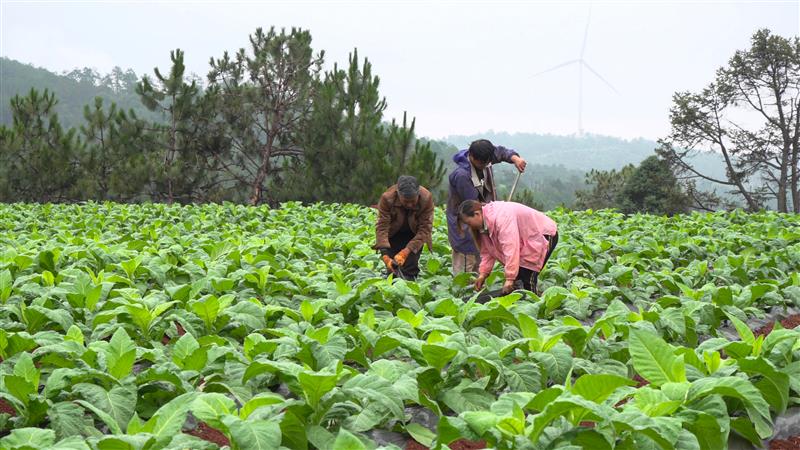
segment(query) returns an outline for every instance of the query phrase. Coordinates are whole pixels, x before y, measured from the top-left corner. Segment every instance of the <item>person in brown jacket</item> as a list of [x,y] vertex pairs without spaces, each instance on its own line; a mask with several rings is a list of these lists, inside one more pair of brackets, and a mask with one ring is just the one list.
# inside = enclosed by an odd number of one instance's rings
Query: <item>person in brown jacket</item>
[[419,273],[419,260],[424,244],[428,245],[429,251],[432,247],[432,235],[434,204],[432,194],[425,188],[420,186],[415,176],[399,176],[397,183],[383,193],[378,204],[378,215],[376,227],[376,243],[374,248],[380,251],[384,263],[388,271],[397,275],[396,267],[400,268],[401,275],[408,279],[415,279]]

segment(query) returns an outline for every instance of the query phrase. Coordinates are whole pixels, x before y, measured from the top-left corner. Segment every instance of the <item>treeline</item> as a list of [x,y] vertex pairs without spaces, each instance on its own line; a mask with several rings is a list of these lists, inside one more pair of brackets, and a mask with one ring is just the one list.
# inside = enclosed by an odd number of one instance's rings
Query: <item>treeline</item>
[[413,119],[386,123],[383,115],[388,103],[379,93],[379,81],[367,59],[360,60],[354,50],[346,67],[323,71],[324,52],[312,49],[310,32],[300,29],[282,30],[258,28],[249,38],[249,47],[211,59],[205,84],[186,73],[182,50],[171,51],[171,66],[135,82],[135,96],[148,112],[144,114],[98,98],[83,107],[83,121],[79,126],[65,127],[56,111],[58,100],[52,92],[33,89],[10,100],[12,124],[0,126],[0,202],[62,202],[91,200],[180,202],[235,201],[257,205],[288,200],[371,203],[401,174],[415,174],[423,185],[436,189],[442,181],[446,169],[429,144],[415,138]]
[[11,125],[13,121],[10,106],[10,99],[17,94],[26,95],[33,86],[40,91],[47,89],[56,95],[58,102],[55,108],[61,124],[66,128],[79,128],[84,122],[83,107],[88,104],[93,104],[95,97],[102,97],[107,101],[116,103],[117,107],[126,111],[132,109],[141,117],[155,120],[160,117],[145,108],[136,92],[136,85],[141,80],[133,70],[115,67],[108,73],[100,73],[96,70],[88,67],[78,68],[58,74],[4,57],[0,59],[0,78],[2,85],[0,92],[0,124]]
[[[713,80],[699,92],[678,92],[674,94],[670,115],[671,130],[668,136],[659,141],[657,152],[675,171],[695,208],[710,211],[740,205],[752,212],[772,205],[780,212],[800,212],[800,40],[797,36],[789,38],[773,34],[766,28],[752,34],[750,48],[736,51],[726,65],[717,70]],[[724,175],[717,175],[696,164],[693,158],[701,153],[712,153],[722,158]],[[716,188],[737,200],[732,202],[717,193]],[[715,186],[714,190],[699,189],[701,182]]]
[[692,207],[692,200],[673,172],[668,162],[654,155],[647,158],[638,165],[629,164],[618,170],[613,169],[609,171],[592,170],[586,174],[586,182],[590,188],[576,192],[576,207],[582,209],[594,209],[613,208],[627,214],[638,213],[647,213],[663,215],[671,215],[688,212]]

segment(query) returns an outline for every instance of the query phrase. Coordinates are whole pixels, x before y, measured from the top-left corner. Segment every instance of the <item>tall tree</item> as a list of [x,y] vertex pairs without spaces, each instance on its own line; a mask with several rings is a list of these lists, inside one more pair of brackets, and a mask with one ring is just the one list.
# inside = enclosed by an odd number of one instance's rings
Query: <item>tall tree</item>
[[311,36],[308,31],[292,28],[289,33],[271,28],[266,32],[259,28],[250,37],[250,52],[242,48],[232,58],[226,51],[220,59],[211,59],[211,69],[208,78],[211,87],[219,90],[218,107],[224,120],[230,145],[215,155],[222,167],[240,186],[249,190],[249,202],[254,205],[262,202],[273,178],[284,169],[286,160],[301,157],[303,153],[299,136],[306,126],[310,115],[312,102],[323,59],[324,53],[314,54],[311,45]]
[[421,185],[433,189],[440,183],[444,173],[443,164],[431,149],[429,143],[417,140],[414,134],[414,121],[409,127],[405,115],[402,124],[383,122],[383,114],[387,106],[386,100],[379,93],[379,77],[372,74],[372,64],[365,58],[361,63],[355,50],[350,56],[347,71],[336,66],[325,75],[316,91],[309,123],[303,134],[304,157],[299,172],[289,185],[293,193],[287,193],[286,198],[295,198],[306,201],[332,201],[371,204],[387,186],[393,184],[400,174],[416,175]]
[[87,147],[81,159],[82,176],[80,186],[83,198],[91,198],[97,200],[129,201],[134,200],[149,192],[152,172],[157,168],[155,154],[152,149],[158,145],[152,141],[153,135],[147,132],[145,121],[139,119],[132,110],[127,112],[120,110],[114,102],[106,110],[101,97],[97,97],[93,105],[86,105],[84,109],[85,124],[81,126],[80,130]]
[[[679,174],[686,180],[701,179],[726,186],[743,199],[748,210],[756,210],[764,206],[766,200],[774,199],[780,212],[800,212],[798,153],[800,147],[800,39],[773,35],[769,30],[761,29],[752,36],[750,49],[736,52],[725,67],[718,70],[715,81],[699,93],[679,92],[674,95],[670,116],[672,127],[670,135],[662,141],[658,152],[679,170]],[[725,161],[727,176],[723,179],[704,173],[691,162],[692,156],[702,151],[720,153]]]
[[390,155],[394,169],[394,173],[391,181],[394,182],[399,175],[407,174],[415,176],[421,184],[432,190],[436,189],[442,181],[446,172],[443,162],[432,149],[430,141],[423,141],[416,138],[415,131],[415,118],[409,126],[404,112],[402,124],[398,124],[392,119],[388,132]]
[[372,75],[371,64],[365,59],[361,66],[356,52],[350,55],[348,70],[341,70],[338,65],[324,75],[315,91],[312,108],[307,127],[301,135],[301,144],[304,148],[304,157],[296,175],[289,184],[291,192],[284,194],[286,198],[295,198],[306,201],[368,202],[375,193],[375,177],[386,178],[389,165],[386,156],[385,139],[381,121],[387,102],[378,94],[379,78]]
[[74,129],[64,130],[54,110],[57,103],[55,95],[47,90],[40,93],[32,88],[28,95],[23,97],[17,95],[11,99],[11,108],[13,120],[11,127],[0,126],[0,191],[4,201],[53,202],[70,201],[80,197],[75,188],[79,173],[78,162],[83,146]]
[[217,146],[224,144],[213,124],[215,90],[203,93],[195,81],[185,74],[184,53],[178,49],[170,53],[172,65],[168,75],[162,74],[158,67],[154,69],[155,81],[145,76],[137,86],[137,91],[143,103],[149,110],[159,112],[165,120],[150,124],[160,158],[154,181],[154,197],[169,203],[177,201],[184,203],[207,200],[212,188],[217,186],[215,165],[210,155],[218,151]]
[[636,169],[633,163],[625,166],[618,171],[613,169],[608,171],[592,170],[585,175],[585,180],[590,189],[586,190],[580,190],[576,192],[577,201],[575,207],[583,209],[593,209],[616,208],[619,206],[618,201],[627,181]]
[[687,212],[689,203],[689,199],[680,187],[668,163],[654,155],[647,158],[626,178],[624,184],[617,201],[621,210],[626,213],[642,212],[656,214],[665,214],[670,215]]

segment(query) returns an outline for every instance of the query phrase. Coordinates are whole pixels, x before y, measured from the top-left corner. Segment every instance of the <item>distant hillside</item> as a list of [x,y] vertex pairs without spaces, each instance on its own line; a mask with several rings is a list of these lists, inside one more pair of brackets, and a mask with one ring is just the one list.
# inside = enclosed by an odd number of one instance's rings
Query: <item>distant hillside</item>
[[[585,188],[584,174],[592,169],[606,170],[619,168],[628,164],[637,164],[652,154],[657,145],[654,141],[643,139],[628,140],[603,135],[587,135],[582,137],[545,134],[490,132],[468,136],[456,135],[440,140],[429,140],[435,152],[444,160],[449,172],[452,167],[452,155],[475,139],[486,138],[497,144],[517,150],[530,164],[528,172],[521,180],[519,188],[531,190],[539,202],[547,208],[574,203],[576,190]],[[141,117],[158,121],[158,116],[145,109],[134,90],[140,78],[134,71],[116,68],[109,74],[104,75],[87,68],[59,74],[6,58],[0,58],[0,124],[11,124],[9,101],[16,94],[26,95],[32,88],[54,92],[59,102],[57,110],[64,127],[78,127],[84,123],[83,108],[98,96],[126,110],[131,108]],[[722,161],[710,155],[703,155],[696,160],[697,167],[705,173],[724,178]],[[500,167],[497,180],[505,190],[512,182],[515,173],[508,167]],[[447,184],[445,180],[438,196],[444,198]],[[702,188],[713,188],[702,184]]]
[[47,89],[54,93],[59,102],[57,110],[61,123],[67,127],[80,126],[83,122],[83,109],[85,105],[93,103],[95,97],[101,97],[109,102],[114,102],[123,109],[134,109],[140,117],[154,118],[153,114],[144,108],[135,92],[135,86],[139,78],[133,71],[116,68],[109,75],[101,75],[90,69],[77,69],[65,74],[57,74],[47,70],[6,58],[0,58],[0,124],[10,124],[12,120],[9,103],[11,98],[17,94],[26,95],[32,87],[40,91]]
[[[490,132],[477,135],[465,136],[449,136],[443,139],[459,148],[465,148],[474,140],[483,138],[488,139],[496,145],[502,145],[516,150],[531,163],[547,165],[560,165],[566,168],[586,172],[592,169],[605,170],[618,169],[628,164],[637,164],[654,153],[657,143],[643,138],[628,140],[615,137],[599,135],[586,135],[582,137],[545,134]],[[722,160],[712,155],[702,155],[695,160],[698,168],[706,173],[721,177],[725,175]]]
[[[545,209],[551,209],[562,205],[570,207],[576,202],[576,190],[586,189],[585,176],[585,170],[569,168],[558,162],[541,161],[533,158],[525,152],[522,156],[528,159],[529,164],[524,176],[520,178],[516,193],[515,200],[519,200],[523,190],[528,190],[533,194],[537,204]],[[467,144],[458,146],[451,142],[429,140],[431,147],[438,156],[444,160],[449,172],[456,167],[452,160],[452,156],[461,148],[466,148]],[[516,175],[516,169],[507,164],[502,164],[495,170],[498,190],[503,198],[507,195]],[[448,183],[446,179],[440,187],[439,198],[444,200],[447,196]]]

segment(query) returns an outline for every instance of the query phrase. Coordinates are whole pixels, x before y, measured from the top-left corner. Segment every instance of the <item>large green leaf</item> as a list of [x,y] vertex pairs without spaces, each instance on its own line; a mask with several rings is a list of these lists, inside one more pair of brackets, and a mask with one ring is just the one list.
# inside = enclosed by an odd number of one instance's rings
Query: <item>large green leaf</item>
[[20,449],[37,449],[53,445],[55,442],[56,434],[53,430],[49,430],[37,428],[18,428],[11,431],[9,435],[0,439],[0,448],[9,450]]
[[536,443],[544,430],[548,426],[557,418],[569,413],[574,413],[581,416],[585,416],[590,413],[600,418],[607,417],[611,417],[614,412],[612,408],[595,403],[578,396],[567,393],[563,393],[554,400],[548,403],[541,412],[533,417],[533,425],[530,431],[529,436],[532,441]]
[[13,279],[10,270],[6,269],[7,270],[0,271],[0,304],[4,304],[7,302],[11,295],[13,283]]
[[298,380],[308,403],[311,407],[316,409],[321,398],[335,387],[339,377],[334,374],[319,373],[305,372],[301,372],[298,376]]
[[670,382],[681,382],[686,381],[685,364],[682,357],[676,356],[672,347],[660,338],[646,331],[637,329],[631,329],[629,340],[629,350],[634,367],[639,374],[654,385],[660,385]]
[[581,396],[588,400],[598,403],[602,402],[612,394],[618,388],[624,386],[631,386],[636,384],[632,380],[614,375],[600,374],[595,375],[587,374],[578,378],[572,388],[572,392]]
[[366,450],[367,448],[356,436],[344,429],[341,429],[332,445],[331,450]]
[[542,386],[542,375],[540,367],[536,364],[531,362],[522,362],[503,367],[502,374],[509,388],[514,391],[523,392],[538,392]]
[[137,390],[135,385],[131,384],[122,384],[113,387],[109,390],[97,385],[85,383],[80,383],[73,386],[73,392],[95,407],[108,414],[123,432],[133,414],[137,403]]
[[279,424],[275,422],[259,420],[255,421],[242,420],[234,416],[224,416],[222,421],[230,431],[231,441],[234,450],[277,450],[281,443],[281,430]]
[[707,413],[694,411],[688,411],[683,414],[689,419],[684,422],[684,427],[695,435],[701,450],[713,450],[726,447],[728,440],[729,426],[725,426],[721,425],[719,419]]
[[86,436],[95,431],[91,419],[85,415],[85,411],[78,404],[70,402],[60,402],[50,406],[47,413],[50,424],[50,428],[55,431],[57,439],[61,440],[71,436]]
[[192,392],[181,395],[175,398],[168,403],[158,409],[154,415],[144,424],[143,431],[151,433],[160,441],[168,441],[173,436],[181,430],[193,401],[197,394]]
[[136,346],[125,330],[126,329],[120,327],[113,335],[108,344],[106,351],[106,363],[109,373],[117,379],[122,379],[130,375],[136,356]]
[[761,376],[762,378],[754,383],[773,410],[782,415],[788,406],[789,398],[790,379],[787,374],[780,372],[768,361],[762,358],[755,359],[742,359],[738,361],[739,368],[744,372],[751,376]]
[[282,445],[293,450],[308,450],[308,438],[304,421],[296,414],[290,410],[284,413],[280,426],[281,431],[283,435]]
[[458,354],[457,350],[434,344],[422,344],[422,354],[424,355],[425,359],[429,365],[434,367],[439,370],[441,370]]
[[618,430],[628,430],[640,433],[653,441],[663,449],[668,450],[674,449],[681,433],[681,422],[679,419],[666,417],[650,417],[634,409],[628,409],[620,413],[616,413],[611,417],[611,421]]
[[714,394],[738,399],[742,401],[751,420],[755,426],[755,430],[761,438],[766,438],[772,435],[772,421],[768,404],[764,399],[761,394],[751,382],[745,379],[736,377],[720,377],[718,378],[702,378],[693,382],[687,394],[687,401],[694,401],[706,396]]
[[213,428],[222,429],[222,417],[235,413],[236,406],[235,402],[223,394],[215,393],[204,393],[197,396],[192,403],[189,409],[196,418],[206,423]]

